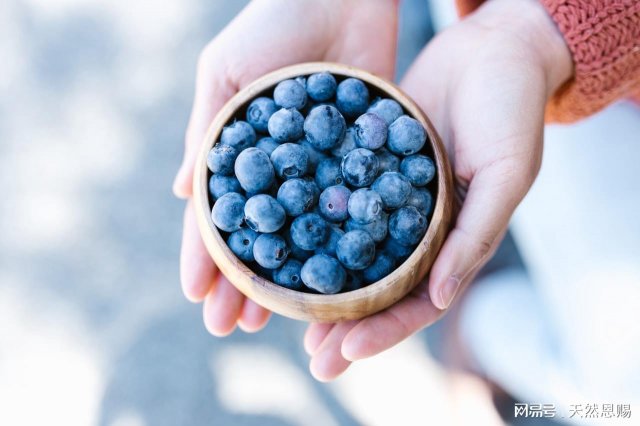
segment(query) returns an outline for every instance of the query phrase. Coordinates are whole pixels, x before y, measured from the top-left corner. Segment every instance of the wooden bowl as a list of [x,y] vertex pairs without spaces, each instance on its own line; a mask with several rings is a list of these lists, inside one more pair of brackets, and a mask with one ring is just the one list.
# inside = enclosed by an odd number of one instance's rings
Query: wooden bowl
[[[279,69],[260,78],[239,92],[224,105],[212,122],[204,141],[195,167],[194,182],[194,206],[201,235],[210,254],[220,270],[238,290],[259,304],[272,311],[291,318],[317,322],[333,322],[364,317],[385,309],[402,298],[414,288],[430,269],[449,229],[452,212],[453,198],[451,170],[441,139],[429,120],[417,105],[395,85],[366,71],[341,64],[321,62],[299,64]],[[212,203],[208,190],[209,171],[206,162],[207,154],[219,138],[224,125],[236,116],[243,119],[248,103],[254,98],[261,95],[269,95],[276,84],[283,80],[323,71],[330,72],[338,78],[356,77],[368,84],[372,97],[381,96],[392,98],[401,104],[407,114],[420,121],[427,131],[428,142],[423,149],[432,156],[437,167],[436,179],[431,183],[432,194],[435,190],[435,206],[426,234],[409,258],[388,276],[377,282],[357,290],[333,295],[303,293],[281,287],[257,275],[233,254],[213,223],[211,217]]]

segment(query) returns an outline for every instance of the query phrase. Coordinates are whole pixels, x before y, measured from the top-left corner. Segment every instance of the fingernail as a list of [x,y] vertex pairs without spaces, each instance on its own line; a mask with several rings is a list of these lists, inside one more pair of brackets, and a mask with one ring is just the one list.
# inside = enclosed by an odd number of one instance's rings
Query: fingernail
[[454,276],[450,276],[444,284],[441,289],[439,295],[441,304],[440,309],[444,309],[448,308],[452,301],[459,287],[460,283],[460,279]]

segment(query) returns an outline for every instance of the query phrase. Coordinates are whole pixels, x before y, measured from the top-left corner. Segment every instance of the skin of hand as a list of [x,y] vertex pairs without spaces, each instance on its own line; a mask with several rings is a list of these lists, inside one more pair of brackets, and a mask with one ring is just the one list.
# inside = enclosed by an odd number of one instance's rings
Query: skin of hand
[[442,137],[451,161],[461,205],[457,218],[427,278],[410,294],[392,307],[364,319],[333,324],[310,324],[305,335],[305,348],[311,357],[310,371],[319,381],[332,380],[344,372],[352,361],[370,357],[390,348],[441,317],[454,299],[469,283],[494,252],[505,233],[512,213],[532,185],[540,166],[543,143],[544,108],[547,100],[572,74],[572,60],[565,42],[549,16],[537,0],[490,0],[473,14],[441,33],[422,51],[400,85],[425,111]]
[[283,66],[310,61],[329,61],[345,63],[363,68],[390,79],[394,73],[397,25],[397,1],[379,0],[365,1],[355,0],[254,0],[217,36],[202,51],[198,63],[194,101],[185,139],[185,155],[173,185],[174,195],[187,200],[180,260],[181,283],[184,294],[192,302],[204,301],[203,316],[206,328],[215,336],[229,335],[237,325],[245,331],[258,331],[268,322],[270,312],[242,295],[216,268],[201,239],[191,201],[194,164],[209,124],[223,104],[238,91],[260,76]]

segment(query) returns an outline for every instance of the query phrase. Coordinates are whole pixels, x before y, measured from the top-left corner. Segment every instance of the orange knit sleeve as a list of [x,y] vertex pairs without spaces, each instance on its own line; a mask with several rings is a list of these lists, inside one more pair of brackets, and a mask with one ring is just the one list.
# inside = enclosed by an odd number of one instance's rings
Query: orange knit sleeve
[[[572,54],[575,67],[575,75],[557,91],[547,105],[546,116],[547,121],[564,122],[571,122],[599,111],[615,100],[626,97],[640,98],[640,0],[540,0],[562,33]],[[456,0],[459,12],[463,15],[472,12],[483,0]]]

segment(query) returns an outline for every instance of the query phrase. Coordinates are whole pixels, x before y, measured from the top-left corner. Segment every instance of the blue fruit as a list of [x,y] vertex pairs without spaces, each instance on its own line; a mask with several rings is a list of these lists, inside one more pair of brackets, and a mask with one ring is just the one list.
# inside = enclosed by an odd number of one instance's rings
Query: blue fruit
[[337,83],[333,75],[327,72],[321,72],[309,76],[306,82],[306,89],[310,98],[317,102],[322,102],[327,101],[335,95]]
[[307,93],[303,84],[299,81],[288,79],[290,80],[285,80],[277,84],[274,90],[273,98],[276,104],[283,108],[292,108],[301,109],[305,106],[307,99]]
[[362,230],[368,232],[369,234],[376,243],[384,241],[388,233],[388,221],[389,215],[383,211],[376,219],[369,223],[365,224],[359,223],[351,218],[346,221],[344,227],[345,231]]
[[296,245],[293,241],[291,237],[290,229],[286,229],[283,233],[285,240],[290,251],[290,255],[294,258],[303,262],[310,258],[310,257],[314,255],[314,250],[305,250]]
[[374,181],[372,188],[379,194],[382,199],[384,208],[389,209],[396,209],[406,204],[412,190],[409,180],[403,175],[397,172],[385,172]]
[[243,222],[244,215],[245,197],[238,193],[232,192],[221,196],[215,203],[212,210],[211,217],[214,224],[221,230],[227,232],[231,232],[239,230]]
[[286,179],[302,177],[307,172],[308,166],[308,156],[305,150],[299,145],[292,143],[284,143],[275,149],[271,155],[270,159],[278,176],[283,179]]
[[293,259],[288,259],[282,266],[273,272],[273,282],[281,286],[293,290],[302,291],[304,287],[301,277],[301,270],[303,265],[300,261]]
[[405,261],[411,254],[414,250],[416,246],[412,245],[407,246],[399,244],[397,241],[392,238],[387,238],[382,245],[382,251],[386,253],[389,256],[394,259],[395,264],[398,265]]
[[340,158],[357,148],[354,133],[353,127],[348,127],[342,140],[330,151],[333,156]]
[[342,185],[328,186],[320,195],[318,205],[321,216],[331,222],[341,222],[347,219],[349,215],[348,210],[348,202],[352,192],[346,187]]
[[424,128],[420,122],[413,118],[403,115],[397,119],[389,126],[387,140],[387,148],[393,153],[406,156],[414,154],[420,151],[425,144],[427,136]]
[[232,252],[241,260],[245,262],[250,262],[254,261],[253,250],[253,246],[255,241],[259,234],[249,228],[243,228],[230,234],[227,243]]
[[288,255],[288,249],[285,240],[280,235],[274,234],[260,234],[255,240],[253,248],[253,254],[256,262],[261,266],[265,268],[272,269],[278,268],[284,264]]
[[393,258],[384,252],[381,252],[376,254],[374,261],[366,268],[363,271],[363,278],[365,283],[370,284],[378,281],[390,274],[394,270],[395,262]]
[[344,180],[341,169],[341,160],[337,158],[327,158],[319,163],[316,169],[315,177],[315,181],[320,190],[323,190],[330,186],[339,185],[343,184]]
[[287,215],[295,217],[300,215],[305,212],[309,211],[313,206],[314,202],[314,192],[311,186],[305,181],[301,179],[291,179],[284,182],[283,183],[278,190],[277,196],[277,200],[283,207]]
[[415,154],[403,159],[400,166],[400,172],[408,178],[412,185],[417,186],[425,186],[434,178],[436,171],[435,165],[431,159],[425,155]]
[[274,113],[279,109],[271,98],[264,97],[260,97],[253,100],[247,108],[246,117],[248,123],[251,124],[256,131],[263,133],[267,132],[269,119],[273,113]]
[[307,140],[317,149],[323,151],[329,150],[337,145],[344,136],[346,128],[346,123],[344,118],[340,112],[335,107],[328,105],[321,105],[313,108],[309,113],[304,121],[304,132]]
[[360,223],[365,224],[370,223],[380,217],[383,211],[383,204],[380,195],[375,191],[369,188],[362,188],[353,192],[350,197],[348,203],[348,212],[352,219]]
[[286,218],[286,214],[284,209],[274,198],[269,195],[263,194],[258,194],[248,199],[244,207],[244,213],[245,221],[250,228],[257,232],[264,233],[272,233],[277,231],[284,225]]
[[362,271],[347,270],[346,271],[347,276],[346,277],[346,281],[342,291],[343,292],[353,291],[361,288],[364,286],[364,282],[362,274]]
[[334,294],[341,291],[346,281],[346,273],[344,269],[336,259],[330,256],[323,254],[317,254],[306,261],[303,266],[301,272],[301,277],[305,285],[310,288],[324,294]]
[[371,104],[371,105],[367,110],[367,112],[376,114],[380,117],[389,125],[403,114],[403,110],[400,104],[394,100],[385,98],[379,98]]
[[427,189],[421,188],[413,188],[411,194],[408,199],[406,204],[415,207],[423,216],[427,217],[430,215],[433,208],[433,198],[431,194]]
[[299,247],[305,250],[314,250],[325,244],[329,235],[329,226],[317,213],[306,213],[295,218],[291,224],[290,231],[293,242]]
[[220,138],[220,142],[221,144],[230,146],[234,148],[239,152],[254,145],[256,141],[256,134],[254,128],[248,123],[244,121],[237,121],[224,127]]
[[320,162],[328,157],[326,154],[320,151],[316,150],[310,142],[305,138],[301,138],[297,143],[304,149],[308,156],[308,173],[312,174],[315,173],[317,167]]
[[260,139],[257,142],[255,147],[263,151],[264,151],[269,157],[272,153],[280,144],[272,138],[270,137],[264,137]]
[[303,179],[307,184],[313,194],[313,204],[317,204],[321,192],[316,183],[314,179],[308,176],[307,176],[303,178]]
[[271,116],[268,122],[268,131],[271,137],[280,143],[285,142],[294,141],[302,137],[304,133],[303,127],[304,125],[304,118],[300,112],[293,108],[286,109],[282,108],[271,115]]
[[336,254],[339,261],[346,267],[353,270],[361,270],[366,268],[373,262],[375,254],[375,243],[371,237],[367,232],[360,230],[355,230],[345,233],[339,240],[336,247]]
[[347,78],[338,84],[336,94],[336,105],[339,111],[344,115],[348,117],[354,118],[366,112],[369,102],[369,92],[365,84],[360,80],[353,78]]
[[389,232],[392,238],[396,240],[399,244],[407,246],[415,245],[421,240],[424,235],[428,225],[427,219],[413,206],[403,207],[395,211],[391,216],[389,222]]
[[387,124],[382,118],[375,114],[371,113],[365,113],[356,120],[354,124],[355,140],[358,147],[365,148],[371,150],[376,150],[384,146],[387,139]]
[[384,148],[380,148],[376,153],[376,155],[379,161],[379,168],[378,173],[379,175],[385,172],[396,172],[400,170],[400,159],[396,156]]
[[270,189],[274,183],[275,173],[271,161],[265,152],[255,147],[251,147],[241,152],[237,157],[234,168],[235,174],[243,189],[250,193],[257,193],[266,191]]
[[326,243],[322,246],[315,250],[315,254],[325,254],[336,258],[336,250],[338,241],[346,233],[336,226],[329,226],[329,236]]
[[221,144],[216,144],[209,152],[207,156],[207,166],[212,173],[230,176],[233,174],[234,168],[234,163],[238,153],[236,149],[230,146]]
[[341,164],[341,168],[344,179],[351,185],[358,187],[363,187],[371,185],[375,179],[378,171],[379,164],[378,159],[372,151],[362,148],[357,148],[343,157]]
[[227,193],[236,192],[238,193],[242,191],[241,186],[239,182],[235,177],[215,174],[210,177],[209,183],[209,191],[215,201]]

